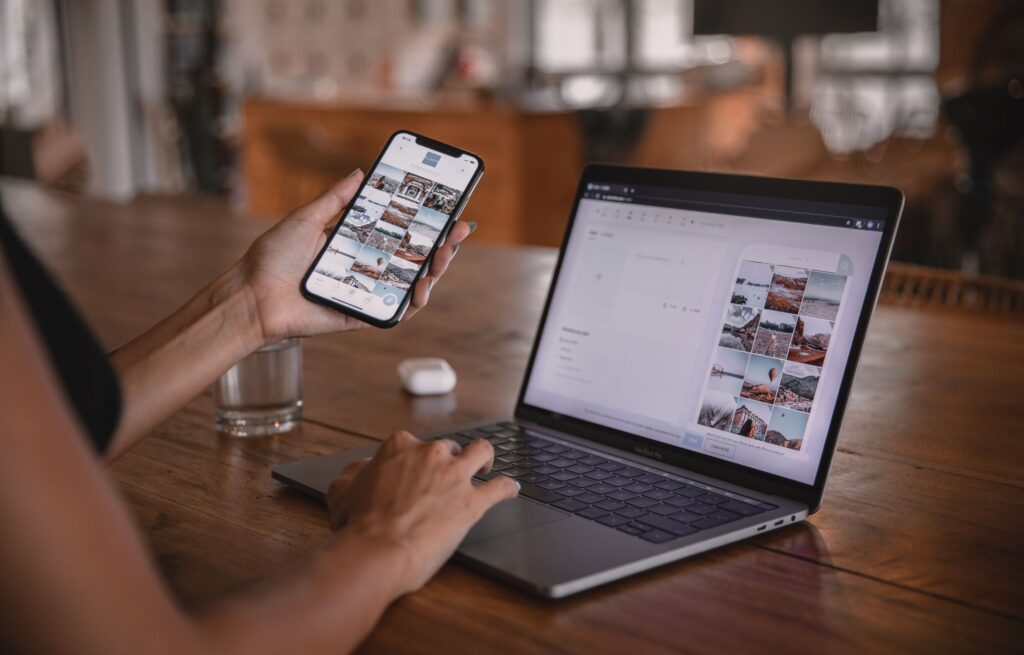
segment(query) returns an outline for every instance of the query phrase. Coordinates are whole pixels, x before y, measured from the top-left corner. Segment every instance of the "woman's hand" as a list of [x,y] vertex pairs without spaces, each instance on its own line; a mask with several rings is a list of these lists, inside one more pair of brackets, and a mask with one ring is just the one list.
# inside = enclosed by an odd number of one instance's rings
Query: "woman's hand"
[[[353,197],[363,179],[362,171],[357,170],[337,183],[318,198],[294,211],[255,241],[240,263],[244,284],[252,293],[264,343],[272,343],[286,337],[305,336],[355,329],[366,325],[356,319],[306,300],[299,291],[300,282],[333,228],[333,222]],[[472,232],[471,226],[459,221],[452,228],[443,246],[438,248],[427,273],[416,285],[406,319],[427,304],[433,284],[444,274],[460,242]]]
[[348,466],[329,488],[327,501],[333,527],[346,526],[342,534],[366,538],[378,544],[394,546],[400,552],[404,567],[399,576],[397,595],[413,591],[424,585],[451,555],[472,526],[491,507],[501,501],[518,495],[519,484],[512,479],[501,475],[476,487],[470,482],[474,474],[491,470],[494,454],[492,446],[484,440],[477,440],[463,450],[452,440],[422,442],[408,432],[397,432],[384,442],[373,459],[356,462]]

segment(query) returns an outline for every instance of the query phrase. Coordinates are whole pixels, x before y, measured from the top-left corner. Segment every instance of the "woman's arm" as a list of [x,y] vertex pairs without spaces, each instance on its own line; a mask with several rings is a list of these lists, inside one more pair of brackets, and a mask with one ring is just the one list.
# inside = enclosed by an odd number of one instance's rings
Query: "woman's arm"
[[[0,652],[147,653],[333,653],[350,651],[363,639],[392,599],[423,584],[439,568],[471,526],[490,506],[515,493],[515,483],[504,476],[474,488],[469,480],[475,471],[489,466],[494,452],[480,441],[459,454],[451,442],[424,444],[403,433],[381,447],[381,455],[356,476],[354,467],[332,491],[334,509],[348,524],[296,572],[259,592],[229,600],[199,617],[181,612],[162,584],[116,492],[91,453],[53,375],[0,256],[0,428],[5,450],[0,461],[0,598]],[[205,337],[218,332],[199,319],[195,332]]]
[[[292,336],[305,336],[359,328],[365,325],[352,318],[310,302],[299,294],[299,282],[323,245],[329,224],[348,203],[363,179],[358,170],[312,202],[299,209],[262,235],[241,259],[176,312],[114,353],[112,359],[122,385],[123,409],[121,421],[106,456],[113,460],[209,385],[236,362],[264,345]],[[415,288],[407,319],[427,303],[432,284],[443,275],[460,242],[471,232],[471,227],[459,222],[453,227],[445,245],[437,250],[428,273]]]

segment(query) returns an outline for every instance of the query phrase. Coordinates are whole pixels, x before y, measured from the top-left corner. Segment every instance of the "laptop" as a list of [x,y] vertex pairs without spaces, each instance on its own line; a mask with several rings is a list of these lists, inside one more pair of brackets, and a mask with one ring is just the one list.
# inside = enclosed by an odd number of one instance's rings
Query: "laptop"
[[[902,192],[893,188],[596,165],[583,172],[513,416],[425,436],[451,438],[464,445],[479,437],[492,442],[496,456],[494,470],[481,478],[506,474],[522,483],[520,496],[491,509],[460,544],[457,556],[475,567],[546,597],[563,597],[804,520],[819,508],[856,365],[903,206]],[[371,454],[371,447],[280,465],[272,471],[275,479],[319,498],[346,463]]]

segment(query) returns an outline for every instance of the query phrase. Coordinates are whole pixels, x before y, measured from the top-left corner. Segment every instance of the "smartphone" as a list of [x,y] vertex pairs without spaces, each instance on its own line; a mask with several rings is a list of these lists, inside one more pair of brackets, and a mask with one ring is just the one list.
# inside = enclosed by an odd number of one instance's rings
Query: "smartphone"
[[399,131],[391,136],[337,225],[301,282],[301,292],[308,300],[331,307],[377,327],[390,328],[399,322],[411,301],[413,290],[463,209],[484,170],[483,160],[475,154],[408,131]]

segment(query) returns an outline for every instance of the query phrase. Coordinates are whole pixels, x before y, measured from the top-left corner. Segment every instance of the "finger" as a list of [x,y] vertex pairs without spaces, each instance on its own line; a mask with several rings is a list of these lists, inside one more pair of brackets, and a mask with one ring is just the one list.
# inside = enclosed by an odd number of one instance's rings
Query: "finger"
[[343,496],[351,485],[356,476],[360,473],[371,460],[371,458],[362,458],[348,464],[335,479],[331,482],[330,489],[331,495],[339,495]]
[[494,450],[491,444],[483,439],[477,439],[463,450],[459,458],[460,466],[464,467],[467,477],[478,474],[490,471],[493,464],[494,456]]
[[433,440],[444,444],[451,453],[453,455],[457,456],[461,454],[463,450],[462,446],[452,439],[447,438]]
[[482,511],[485,511],[494,505],[502,501],[516,497],[519,493],[521,487],[520,483],[512,478],[502,475],[498,476],[477,486],[476,491],[477,497],[481,499],[482,507]]
[[426,275],[417,284],[413,292],[413,297],[410,306],[410,311],[407,313],[407,317],[413,312],[426,305],[429,300],[430,293],[435,282],[435,278],[431,275]]
[[397,431],[384,441],[380,448],[378,449],[377,454],[381,456],[387,456],[413,447],[422,442],[413,435],[406,431]]
[[331,528],[336,530],[342,527],[347,521],[348,516],[347,507],[348,501],[347,497],[349,489],[358,475],[366,466],[370,462],[370,458],[364,458],[350,463],[343,470],[331,483],[328,492],[327,497]]
[[463,221],[456,221],[452,227],[445,241],[446,245],[450,244],[453,245],[458,244],[465,240],[471,233],[472,230],[470,225]]
[[341,471],[331,484],[331,486],[338,490],[344,492],[363,468],[364,470],[368,464],[370,464],[371,457],[362,457],[362,459],[354,462],[349,462],[347,466]]
[[454,254],[453,246],[446,245],[436,251],[431,261],[430,270],[430,275],[436,279],[440,278],[447,269]]
[[450,231],[444,243],[435,253],[432,259],[430,269],[430,273],[435,279],[439,278],[444,274],[463,241],[468,237],[471,232],[470,227],[464,223],[457,221]]
[[337,182],[316,199],[296,210],[293,214],[301,220],[313,222],[322,227],[330,223],[349,202],[358,189],[364,175],[360,169],[356,169],[345,178]]

